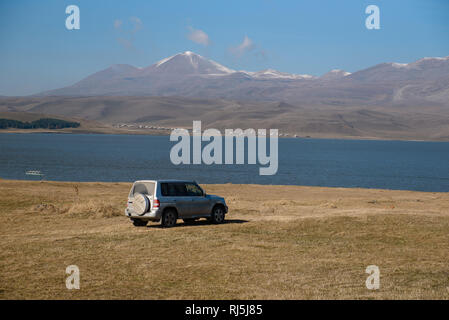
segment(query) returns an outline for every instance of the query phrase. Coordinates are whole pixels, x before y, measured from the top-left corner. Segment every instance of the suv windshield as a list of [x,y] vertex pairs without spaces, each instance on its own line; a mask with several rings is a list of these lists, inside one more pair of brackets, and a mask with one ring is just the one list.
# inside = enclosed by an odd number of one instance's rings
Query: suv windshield
[[202,190],[198,185],[191,183],[186,183],[186,187],[187,195],[190,196],[201,196],[203,195],[203,191]]

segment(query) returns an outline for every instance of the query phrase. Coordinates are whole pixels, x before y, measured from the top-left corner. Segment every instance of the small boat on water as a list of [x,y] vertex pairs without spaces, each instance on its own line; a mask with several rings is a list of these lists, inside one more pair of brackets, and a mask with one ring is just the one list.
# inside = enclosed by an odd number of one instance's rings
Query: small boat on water
[[43,176],[44,174],[40,172],[42,171],[36,170],[28,170],[30,171],[26,171],[25,174],[28,175],[39,176]]

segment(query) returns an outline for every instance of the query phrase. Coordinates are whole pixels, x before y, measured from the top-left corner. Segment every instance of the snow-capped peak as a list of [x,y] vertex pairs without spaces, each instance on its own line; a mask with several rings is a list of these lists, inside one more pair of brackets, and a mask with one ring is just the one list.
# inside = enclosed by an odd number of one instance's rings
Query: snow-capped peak
[[417,62],[429,60],[442,61],[449,60],[449,56],[445,56],[447,57],[425,57],[416,61]]
[[351,74],[350,72],[347,72],[343,70],[339,69],[334,69],[330,71],[330,73],[337,74],[341,74],[345,76]]
[[191,51],[186,51],[161,60],[149,68],[153,71],[172,73],[193,74],[201,74],[210,75],[214,74],[219,75],[234,73],[235,71],[231,69],[225,67],[215,62],[216,61],[209,60]]
[[392,67],[399,68],[406,68],[408,69],[413,68],[417,68],[422,65],[425,64],[438,64],[442,62],[449,61],[449,56],[445,56],[447,57],[425,57],[410,63],[396,63],[398,62],[389,63]]
[[168,57],[161,60],[156,63],[155,66],[158,67],[163,64],[172,59],[175,55]]
[[[155,64],[158,67],[163,64],[169,61],[175,57],[178,56],[186,56],[190,57],[196,55],[196,54],[190,51],[185,51],[184,53],[180,53],[175,55],[170,56],[159,61]],[[199,55],[196,56],[203,58]]]
[[331,70],[320,77],[322,79],[326,80],[330,80],[342,78],[347,76],[351,74],[352,73],[339,69],[333,69]]
[[289,79],[293,80],[310,79],[314,79],[317,77],[305,74],[293,74],[277,71],[279,70],[269,69],[255,72],[243,71],[237,71],[226,67],[212,60],[207,59],[191,51],[186,51],[161,60],[146,69],[143,74],[153,73],[176,74],[195,74],[205,76],[224,76],[229,75],[244,74],[253,79]]
[[399,63],[393,62],[395,63],[391,63],[391,67],[392,66],[396,68],[403,68],[408,66],[408,64],[406,63]]
[[248,74],[257,79],[309,79],[314,77],[310,75],[305,75],[293,74],[281,72],[277,70],[271,69],[266,69],[261,71],[255,72],[245,72]]

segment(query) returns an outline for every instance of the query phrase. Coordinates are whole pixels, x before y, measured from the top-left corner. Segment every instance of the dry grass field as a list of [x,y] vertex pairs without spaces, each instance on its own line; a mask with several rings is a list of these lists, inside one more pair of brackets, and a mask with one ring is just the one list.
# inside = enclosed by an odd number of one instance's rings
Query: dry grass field
[[[157,223],[151,223],[146,227],[134,227],[123,214],[130,183],[77,183],[13,181],[0,180],[0,299],[7,299],[421,299],[449,299],[449,193],[433,193],[402,191],[285,186],[238,185],[205,185],[206,192],[226,196],[230,211],[225,224],[213,225],[201,221],[193,225],[184,225],[181,219],[175,228],[161,229]],[[80,268],[81,290],[68,290],[65,286],[65,268],[73,263]],[[373,264],[380,267],[380,289],[372,291],[365,288],[365,267]]]

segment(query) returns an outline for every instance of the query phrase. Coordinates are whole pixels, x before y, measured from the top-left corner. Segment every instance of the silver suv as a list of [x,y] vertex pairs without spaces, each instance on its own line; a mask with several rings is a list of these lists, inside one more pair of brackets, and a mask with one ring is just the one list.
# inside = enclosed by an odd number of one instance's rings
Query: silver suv
[[146,226],[149,221],[161,221],[162,227],[173,227],[176,223],[177,219],[181,218],[186,223],[191,223],[200,218],[206,218],[215,223],[223,223],[228,208],[223,197],[206,194],[200,186],[194,181],[168,180],[143,180],[134,182],[128,197],[127,207],[124,212],[131,220],[135,226]]

